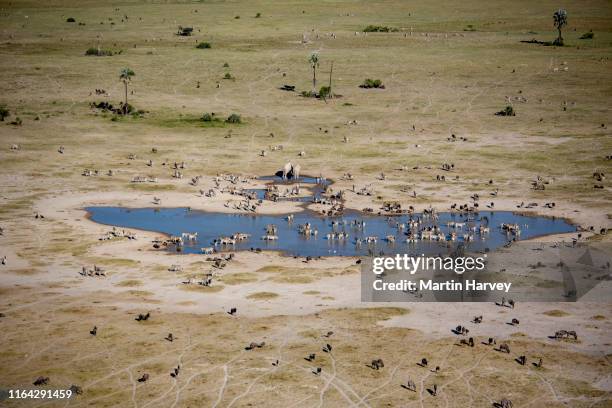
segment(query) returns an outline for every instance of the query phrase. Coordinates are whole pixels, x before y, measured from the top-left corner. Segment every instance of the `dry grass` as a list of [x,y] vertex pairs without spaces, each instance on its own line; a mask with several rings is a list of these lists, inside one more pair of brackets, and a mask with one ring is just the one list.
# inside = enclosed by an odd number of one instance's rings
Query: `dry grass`
[[273,299],[279,297],[279,294],[272,292],[256,292],[246,296],[247,299],[258,300],[268,300]]
[[192,284],[188,285],[181,285],[180,288],[181,290],[188,291],[206,293],[216,293],[222,291],[224,288],[224,286],[219,284],[212,286],[207,286],[196,284]]
[[569,316],[572,314],[561,310],[556,309],[547,311],[541,313],[547,316],[556,317],[562,317]]
[[127,279],[129,280],[124,280],[119,282],[115,284],[115,286],[122,287],[133,287],[142,286],[143,284],[143,282],[139,280],[133,279]]
[[220,279],[224,284],[229,285],[238,285],[246,283],[258,282],[258,278],[256,274],[252,273],[244,272],[246,273],[235,273],[224,275]]
[[[85,393],[76,400],[95,406],[131,406],[131,394],[141,404],[157,400],[156,404],[174,401],[175,395],[167,396],[164,391],[174,386],[174,381],[169,375],[180,355],[181,375],[176,379],[182,386],[179,398],[185,405],[200,401],[216,401],[222,386],[225,370],[232,375],[221,398],[224,405],[239,396],[243,404],[258,406],[271,399],[281,407],[293,401],[306,398],[316,401],[324,384],[329,380],[333,390],[323,394],[325,404],[336,406],[348,403],[337,388],[351,393],[346,397],[354,403],[362,398],[372,405],[382,402],[395,406],[409,400],[436,406],[440,402],[425,391],[435,383],[439,386],[439,397],[453,398],[453,406],[487,405],[489,396],[507,395],[516,403],[525,404],[536,394],[543,404],[553,405],[558,395],[592,401],[607,398],[605,392],[597,389],[586,379],[604,375],[611,368],[604,358],[562,351],[558,344],[544,344],[523,335],[507,341],[514,353],[509,356],[477,342],[476,349],[455,346],[456,338],[428,339],[414,330],[382,327],[377,322],[407,313],[403,308],[338,309],[302,316],[297,326],[294,318],[287,316],[261,318],[230,318],[225,313],[201,315],[152,312],[150,321],[134,322],[135,312],[128,313],[76,299],[47,299],[45,310],[23,309],[7,312],[2,324],[11,324],[13,336],[28,330],[29,335],[21,342],[9,342],[0,354],[5,364],[0,379],[7,386],[29,383],[38,375],[50,376],[50,386],[61,386],[66,382],[81,385]],[[530,363],[540,357],[545,361],[543,369],[523,367],[513,361],[514,354],[527,354]],[[437,375],[415,364],[423,357],[442,368]],[[49,337],[62,336],[62,347],[46,347],[44,353],[30,352],[49,344]],[[414,379],[418,386],[416,395],[399,387],[408,378]],[[376,372],[365,365],[375,358],[382,358],[386,367]],[[263,348],[245,352],[244,347],[253,341],[266,341]],[[47,325],[31,325],[43,314],[55,316]],[[132,383],[129,373],[136,379],[146,372],[151,377],[146,384]],[[34,290],[19,290],[20,295],[38,300]],[[334,346],[331,354],[320,351],[326,343]],[[93,338],[88,332],[95,323],[99,334]],[[318,357],[311,363],[303,359],[313,352]],[[171,331],[176,339],[171,343],[163,339]],[[322,367],[321,377],[310,373],[317,367]],[[514,392],[517,381],[522,383],[520,394]],[[470,388],[458,386],[463,380],[469,380]],[[114,345],[101,351],[102,344]],[[62,306],[63,302],[72,303],[70,307]],[[530,380],[531,376],[547,381]],[[78,353],[79,359],[69,358]],[[279,358],[279,366],[272,365]]]

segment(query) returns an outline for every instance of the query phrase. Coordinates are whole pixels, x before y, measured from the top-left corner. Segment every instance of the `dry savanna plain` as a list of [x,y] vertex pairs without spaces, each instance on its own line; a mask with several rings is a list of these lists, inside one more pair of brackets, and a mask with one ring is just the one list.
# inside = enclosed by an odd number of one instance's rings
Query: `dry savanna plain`
[[[333,210],[379,210],[392,200],[404,209],[450,211],[452,205],[524,212],[567,219],[577,227],[577,232],[522,241],[494,250],[499,268],[521,275],[526,285],[552,285],[545,272],[555,267],[558,246],[587,245],[610,257],[612,230],[612,4],[608,1],[426,1],[211,1],[0,0],[0,106],[0,229],[0,406],[15,407],[505,407],[612,407],[612,304],[608,274],[589,295],[576,302],[518,303],[513,308],[487,303],[365,303],[360,299],[360,268],[355,257],[327,257],[309,260],[272,251],[233,251],[223,246],[213,254],[184,254],[152,247],[160,233],[127,229],[125,234],[108,235],[112,227],[90,221],[85,206],[180,207],[217,212],[275,214],[332,209],[330,205],[267,200],[249,209],[232,188],[261,188],[263,181],[254,177],[274,174],[288,162],[300,164],[302,174],[333,180],[329,195],[344,192]],[[69,400],[8,399],[8,389],[70,389],[75,393]],[[552,14],[562,6],[568,11],[562,46],[528,41],[553,42],[557,36]],[[450,330],[461,324],[476,343],[471,347]],[[558,330],[576,331],[577,338],[551,339]],[[312,97],[331,81],[331,96]],[[310,56],[318,55],[315,89]],[[133,112],[124,115],[120,107],[126,96]],[[367,78],[385,87],[360,88]],[[381,27],[383,32],[364,32],[368,26]],[[253,247],[265,245],[253,236]]]

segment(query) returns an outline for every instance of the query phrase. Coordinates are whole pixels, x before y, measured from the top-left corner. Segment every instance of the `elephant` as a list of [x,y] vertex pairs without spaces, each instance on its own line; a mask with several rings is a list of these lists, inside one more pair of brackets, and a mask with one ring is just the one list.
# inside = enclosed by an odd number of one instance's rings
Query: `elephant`
[[282,172],[282,177],[283,179],[287,179],[289,174],[291,171],[293,167],[294,166],[290,163],[292,162],[287,162],[284,166]]
[[302,167],[298,164],[295,164],[292,168],[292,179],[296,179],[295,180],[299,179],[301,168]]

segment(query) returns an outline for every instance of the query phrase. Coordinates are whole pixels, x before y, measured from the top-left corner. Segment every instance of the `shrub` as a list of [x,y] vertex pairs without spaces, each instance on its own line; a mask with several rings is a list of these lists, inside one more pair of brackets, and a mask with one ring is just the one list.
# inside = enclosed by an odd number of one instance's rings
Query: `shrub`
[[193,32],[193,27],[185,27],[179,26],[178,29],[177,35],[182,36],[191,36]]
[[66,22],[71,23],[73,23],[77,21],[72,17],[68,17],[70,18],[67,18]]
[[4,121],[6,117],[10,116],[10,112],[6,105],[0,105],[0,121]]
[[10,122],[10,125],[18,126],[22,126],[22,121],[20,117],[16,117],[14,121]]
[[530,40],[521,40],[522,43],[537,44],[545,46],[550,46],[555,45],[553,42],[549,41],[541,41],[534,38]]
[[257,12],[255,16],[255,18],[260,18],[261,17],[261,13],[259,12]]
[[320,89],[319,93],[319,97],[323,99],[327,99],[330,95],[331,97],[331,88],[328,86],[322,86]]
[[207,42],[201,42],[197,44],[196,48],[201,49],[209,49],[211,48],[211,44]]
[[301,96],[306,97],[315,97],[317,96],[315,92],[311,91],[302,91],[301,94]]
[[93,108],[99,109],[105,112],[108,111],[118,115],[134,114],[135,113],[138,115],[142,115],[146,112],[142,110],[136,110],[133,105],[129,104],[129,102],[126,106],[123,102],[120,102],[119,107],[114,107],[111,103],[104,101],[97,103],[93,102],[89,104]]
[[85,55],[88,56],[111,56],[113,55],[113,51],[109,50],[103,50],[98,48],[92,47],[91,47],[86,50]]
[[373,88],[384,89],[385,87],[382,83],[382,81],[378,79],[374,79],[367,78],[360,86],[361,88],[370,89],[368,88]]
[[223,65],[224,68],[229,68],[229,65],[226,61]]
[[500,116],[515,116],[515,112],[512,106],[509,105],[504,108],[504,109],[500,111],[495,113],[495,115]]
[[237,19],[240,19],[240,16],[238,15],[233,18]]
[[227,123],[236,124],[238,124],[242,123],[241,116],[235,113],[232,113],[226,120]]
[[226,73],[225,74],[223,78],[228,80],[233,79],[234,79],[232,75],[230,75],[232,74],[228,72]]
[[386,26],[372,25],[368,25],[368,26],[364,28],[363,32],[395,32],[400,31],[396,28]]
[[593,31],[589,31],[589,32],[583,34],[579,39],[593,39],[594,37],[594,33]]
[[206,112],[208,113],[204,113],[201,119],[204,122],[212,122],[218,120],[215,116],[215,112],[211,113]]
[[108,103],[110,102],[103,101],[102,102],[96,103],[97,102],[93,102],[89,105],[93,108],[100,109],[104,111],[114,111],[115,109],[112,104]]
[[125,114],[135,113],[135,108],[130,104],[129,103],[125,104],[124,102],[120,102],[119,112],[116,113]]

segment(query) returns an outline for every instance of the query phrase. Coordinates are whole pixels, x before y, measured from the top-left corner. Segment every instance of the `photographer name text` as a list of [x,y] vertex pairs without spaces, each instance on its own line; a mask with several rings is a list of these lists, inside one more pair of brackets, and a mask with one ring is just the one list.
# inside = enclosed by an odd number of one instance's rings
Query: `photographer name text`
[[438,282],[430,279],[428,280],[420,280],[416,281],[408,280],[403,280],[395,282],[386,282],[382,280],[375,280],[373,283],[373,289],[376,291],[462,291],[501,291],[509,293],[512,283],[504,282],[481,282],[474,280],[467,280],[463,282],[458,282],[451,280]]

